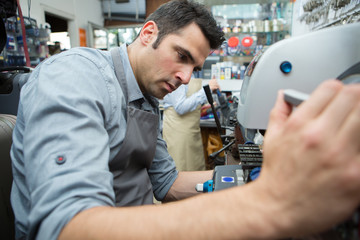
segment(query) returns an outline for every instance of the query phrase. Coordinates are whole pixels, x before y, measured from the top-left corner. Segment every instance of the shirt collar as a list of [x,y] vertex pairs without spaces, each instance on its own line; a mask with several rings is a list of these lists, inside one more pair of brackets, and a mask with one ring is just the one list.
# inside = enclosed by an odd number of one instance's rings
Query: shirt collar
[[151,103],[149,104],[155,107],[159,106],[158,105],[158,101],[157,98],[147,95],[147,97],[145,97],[141,91],[137,82],[131,66],[130,63],[127,51],[127,44],[122,44],[120,47],[120,53],[122,60],[123,63],[125,76],[127,84],[128,92],[128,101],[131,102],[140,100],[140,104],[141,103],[148,101]]
[[139,87],[134,74],[131,66],[130,63],[127,51],[127,45],[123,43],[120,47],[120,54],[122,59],[127,86],[128,97],[128,101],[130,102],[135,101],[140,99],[144,99],[144,96],[141,91]]

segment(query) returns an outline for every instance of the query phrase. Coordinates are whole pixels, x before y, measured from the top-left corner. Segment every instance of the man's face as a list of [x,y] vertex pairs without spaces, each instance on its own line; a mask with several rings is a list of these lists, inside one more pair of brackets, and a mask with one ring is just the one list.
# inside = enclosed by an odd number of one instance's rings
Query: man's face
[[179,87],[180,85],[189,83],[193,71],[201,70],[201,69],[206,58],[210,52],[210,46],[208,41],[196,24],[192,23],[184,28],[179,32],[175,34],[170,34],[164,37],[159,45],[155,50],[152,46],[152,44],[156,39],[154,36],[152,43],[148,45],[147,47],[146,56],[147,59],[143,61],[142,72],[137,80],[142,91],[160,99],[162,99],[166,94],[170,93]]

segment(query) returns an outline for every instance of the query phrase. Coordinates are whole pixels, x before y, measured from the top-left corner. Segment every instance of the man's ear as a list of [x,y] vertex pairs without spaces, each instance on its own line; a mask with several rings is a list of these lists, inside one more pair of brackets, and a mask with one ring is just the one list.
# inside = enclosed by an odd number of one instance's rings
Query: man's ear
[[141,30],[139,37],[142,44],[145,45],[151,44],[156,40],[158,33],[158,29],[156,23],[153,21],[150,21],[146,22]]

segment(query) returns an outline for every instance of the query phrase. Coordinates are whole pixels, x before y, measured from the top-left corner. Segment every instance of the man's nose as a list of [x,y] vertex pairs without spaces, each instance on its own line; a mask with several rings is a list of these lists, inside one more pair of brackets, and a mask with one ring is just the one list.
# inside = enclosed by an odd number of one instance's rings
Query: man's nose
[[188,84],[191,78],[193,72],[193,68],[187,67],[189,68],[184,68],[183,70],[178,72],[176,77],[180,80],[182,84]]

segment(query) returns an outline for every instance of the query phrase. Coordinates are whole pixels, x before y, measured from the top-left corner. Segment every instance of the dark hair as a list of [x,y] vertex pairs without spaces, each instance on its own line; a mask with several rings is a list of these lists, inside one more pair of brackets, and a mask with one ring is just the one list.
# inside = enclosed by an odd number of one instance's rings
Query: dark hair
[[210,49],[216,49],[220,47],[222,43],[225,39],[224,34],[221,29],[217,25],[216,21],[210,12],[206,9],[204,5],[190,1],[184,0],[173,0],[162,5],[150,15],[148,17],[144,22],[153,21],[157,24],[159,31],[158,37],[157,38],[153,45],[154,48],[157,48],[164,37],[169,34],[174,33],[187,26],[192,23],[196,23],[200,28],[202,32],[208,40],[210,45]]

